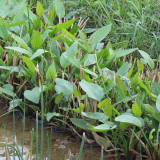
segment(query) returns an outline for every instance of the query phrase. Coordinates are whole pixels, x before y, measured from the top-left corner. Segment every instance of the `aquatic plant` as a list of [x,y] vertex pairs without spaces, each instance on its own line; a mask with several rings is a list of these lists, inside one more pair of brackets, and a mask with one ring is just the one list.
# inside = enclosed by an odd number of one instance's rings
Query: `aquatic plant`
[[[1,81],[1,85],[0,89],[1,95],[7,99],[10,105],[9,110],[14,112],[19,108],[26,116],[35,110],[37,117],[36,135],[38,132],[38,117],[41,117],[41,160],[43,157],[43,121],[46,120],[51,123],[54,119],[61,126],[69,127],[77,135],[77,131],[73,128],[77,126],[83,130],[92,132],[93,136],[99,145],[106,151],[113,151],[117,153],[123,152],[124,156],[134,159],[137,154],[149,158],[154,157],[154,159],[160,158],[159,149],[159,118],[160,94],[158,88],[160,87],[158,73],[158,65],[155,69],[155,61],[158,64],[158,59],[154,60],[147,52],[137,48],[129,47],[130,36],[128,42],[122,43],[118,39],[115,44],[111,38],[114,34],[116,25],[115,19],[113,17],[117,14],[121,19],[124,15],[124,5],[132,6],[132,12],[143,20],[141,12],[143,4],[137,2],[138,9],[131,0],[130,2],[123,1],[122,5],[118,3],[119,10],[111,16],[108,22],[100,28],[88,29],[88,32],[84,29],[88,22],[88,18],[75,19],[73,12],[68,7],[67,15],[64,4],[61,0],[56,0],[44,7],[38,0],[35,9],[28,2],[23,0],[19,3],[12,0],[2,5],[7,11],[0,16],[1,29],[0,36],[2,41],[1,46],[1,51],[0,66],[1,72],[0,77]],[[114,6],[115,2],[110,3],[103,1],[98,1],[93,5],[98,5],[102,12],[107,11],[108,5]],[[142,150],[146,150],[146,155],[140,154]],[[136,27],[135,33],[143,29]],[[82,141],[82,145],[87,140],[86,136]],[[102,132],[101,136],[95,132]],[[84,4],[80,2],[81,8]],[[110,9],[110,14],[114,11]],[[136,46],[134,42],[131,46]],[[149,6],[150,2],[146,2]],[[39,143],[37,138],[37,145]]]

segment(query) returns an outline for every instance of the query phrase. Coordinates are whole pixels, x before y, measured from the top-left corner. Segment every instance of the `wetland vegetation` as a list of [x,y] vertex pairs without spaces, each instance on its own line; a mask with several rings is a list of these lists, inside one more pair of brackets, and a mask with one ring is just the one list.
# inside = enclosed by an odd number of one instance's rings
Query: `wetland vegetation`
[[[80,160],[84,159],[83,154],[84,145],[101,147],[101,151],[94,153],[92,159],[107,159],[112,158],[118,160],[130,160],[141,159],[156,160],[160,159],[159,133],[160,131],[160,82],[159,78],[160,28],[160,2],[155,0],[150,1],[148,0],[77,0],[72,1],[64,0],[43,0],[39,1],[33,0],[10,0],[8,1],[0,0],[0,84],[1,108],[7,106],[6,113],[0,115],[0,119],[9,114],[13,116],[13,139],[11,145],[7,138],[2,143],[5,148],[5,155],[7,160],[10,159],[12,147],[13,157],[17,155],[19,159],[32,159],[32,152],[34,148],[34,154],[33,159],[43,159],[46,157],[44,147],[44,128],[48,127],[55,132],[67,132],[71,136],[79,137],[82,141],[76,159],[73,155],[71,150],[68,159],[75,159]],[[31,130],[30,145],[27,152],[24,151],[25,146],[26,128],[29,117],[35,122],[35,129]],[[15,115],[20,115],[22,122],[22,127],[21,144],[17,141],[16,120]],[[55,159],[50,156],[52,141],[52,131],[47,137],[47,159]]]

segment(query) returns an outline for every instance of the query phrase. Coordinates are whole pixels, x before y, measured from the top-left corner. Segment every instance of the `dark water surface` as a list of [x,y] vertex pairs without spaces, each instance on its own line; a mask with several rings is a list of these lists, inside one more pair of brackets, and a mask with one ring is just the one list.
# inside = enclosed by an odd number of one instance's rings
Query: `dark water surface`
[[[51,150],[50,159],[53,160],[67,160],[69,156],[69,152],[70,152],[76,157],[73,159],[77,159],[81,143],[81,141],[79,141],[74,138],[66,138],[70,136],[66,133],[58,133],[52,132]],[[12,113],[10,113],[0,118],[0,160],[6,160],[5,153],[5,145],[4,143],[6,138],[8,138],[8,142],[9,144],[13,144],[13,117]],[[99,160],[100,158],[100,148],[98,147],[92,147],[92,152],[90,147],[88,147],[84,146],[83,153],[81,160]],[[36,127],[34,120],[28,119],[26,119],[25,130],[25,139],[24,154],[25,152],[25,155],[29,148],[30,150],[31,134],[32,128]],[[15,121],[16,133],[16,137],[20,150],[22,147],[22,119],[21,119],[16,116]],[[47,137],[49,136],[46,136],[51,134],[51,132],[49,128],[48,129],[44,129],[44,144],[43,149],[44,157],[48,157]],[[36,148],[36,141],[35,132],[34,135],[34,140],[33,155],[35,158]],[[6,110],[1,107],[0,108],[0,116],[5,113],[6,113]],[[9,148],[11,159],[13,159],[13,150]],[[2,125],[3,123],[5,127],[5,134]],[[39,128],[39,139],[40,139],[40,126]],[[68,139],[62,144],[64,145],[61,145],[62,143],[65,139]],[[18,160],[18,156],[14,159]],[[39,140],[39,144],[40,144],[40,140]],[[39,151],[40,153],[40,149],[39,147]],[[59,147],[60,149],[57,148]]]

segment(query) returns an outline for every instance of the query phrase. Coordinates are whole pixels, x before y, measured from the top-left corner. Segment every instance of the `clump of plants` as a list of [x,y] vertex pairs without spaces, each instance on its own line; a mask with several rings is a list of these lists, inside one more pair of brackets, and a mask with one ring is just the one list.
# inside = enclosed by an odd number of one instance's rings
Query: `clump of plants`
[[[104,42],[104,40],[111,36],[110,33],[113,32],[115,24],[108,22],[108,24],[91,32],[89,38],[86,34],[84,29],[87,22],[81,19],[72,19],[72,11],[66,15],[64,4],[59,0],[54,0],[46,10],[38,0],[36,9],[32,10],[26,1],[17,2],[11,1],[4,3],[2,7],[9,10],[4,13],[0,16],[1,29],[0,33],[1,41],[1,56],[0,63],[1,75],[0,73],[1,84],[0,91],[2,96],[8,99],[10,111],[17,107],[19,107],[23,113],[30,114],[34,111],[38,111],[42,126],[44,120],[51,122],[56,120],[60,126],[68,127],[77,134],[76,127],[91,133],[98,144],[104,148],[104,150],[115,156],[119,153],[126,158],[134,159],[139,156],[150,159],[160,159],[159,144],[159,122],[160,102],[158,65],[155,68],[155,61],[144,51],[137,48],[124,49],[127,47],[118,48],[108,40]],[[132,56],[136,53],[139,57]],[[87,138],[84,139],[89,142]],[[19,8],[18,12],[16,7]]]

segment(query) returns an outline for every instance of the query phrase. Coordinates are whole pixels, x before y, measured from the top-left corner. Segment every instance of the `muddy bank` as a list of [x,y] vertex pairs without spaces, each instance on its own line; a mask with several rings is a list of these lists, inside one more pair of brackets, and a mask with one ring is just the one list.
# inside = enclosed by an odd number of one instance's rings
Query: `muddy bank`
[[[47,144],[48,138],[52,133],[51,146],[51,152],[50,156],[51,160],[67,160],[69,156],[69,154],[73,154],[74,158],[76,159],[78,155],[81,143],[81,141],[76,139],[75,137],[71,137],[69,134],[65,133],[59,133],[51,132],[51,128],[49,127],[44,127],[44,145],[43,147],[44,157],[48,157],[48,148]],[[1,160],[6,159],[5,154],[5,147],[4,143],[6,138],[7,138],[9,143],[13,145],[13,118],[12,113],[10,113],[0,118],[0,146],[0,158]],[[100,148],[98,147],[90,147],[84,146],[82,158],[82,160],[99,160],[100,158]],[[31,137],[31,133],[32,129],[36,127],[34,120],[28,119],[26,119],[25,128],[25,140],[24,153],[25,153],[30,149]],[[21,150],[22,146],[22,119],[16,116],[15,120],[16,134],[17,141],[20,148]],[[36,150],[36,142],[35,133],[34,135],[34,139],[33,156],[35,156]],[[0,115],[6,113],[6,109],[5,108],[4,110],[2,105],[0,108]],[[13,153],[13,149],[9,148],[11,149],[9,151],[11,156]],[[40,143],[40,125],[39,127],[39,145]],[[19,157],[15,158],[18,159],[18,158]]]

